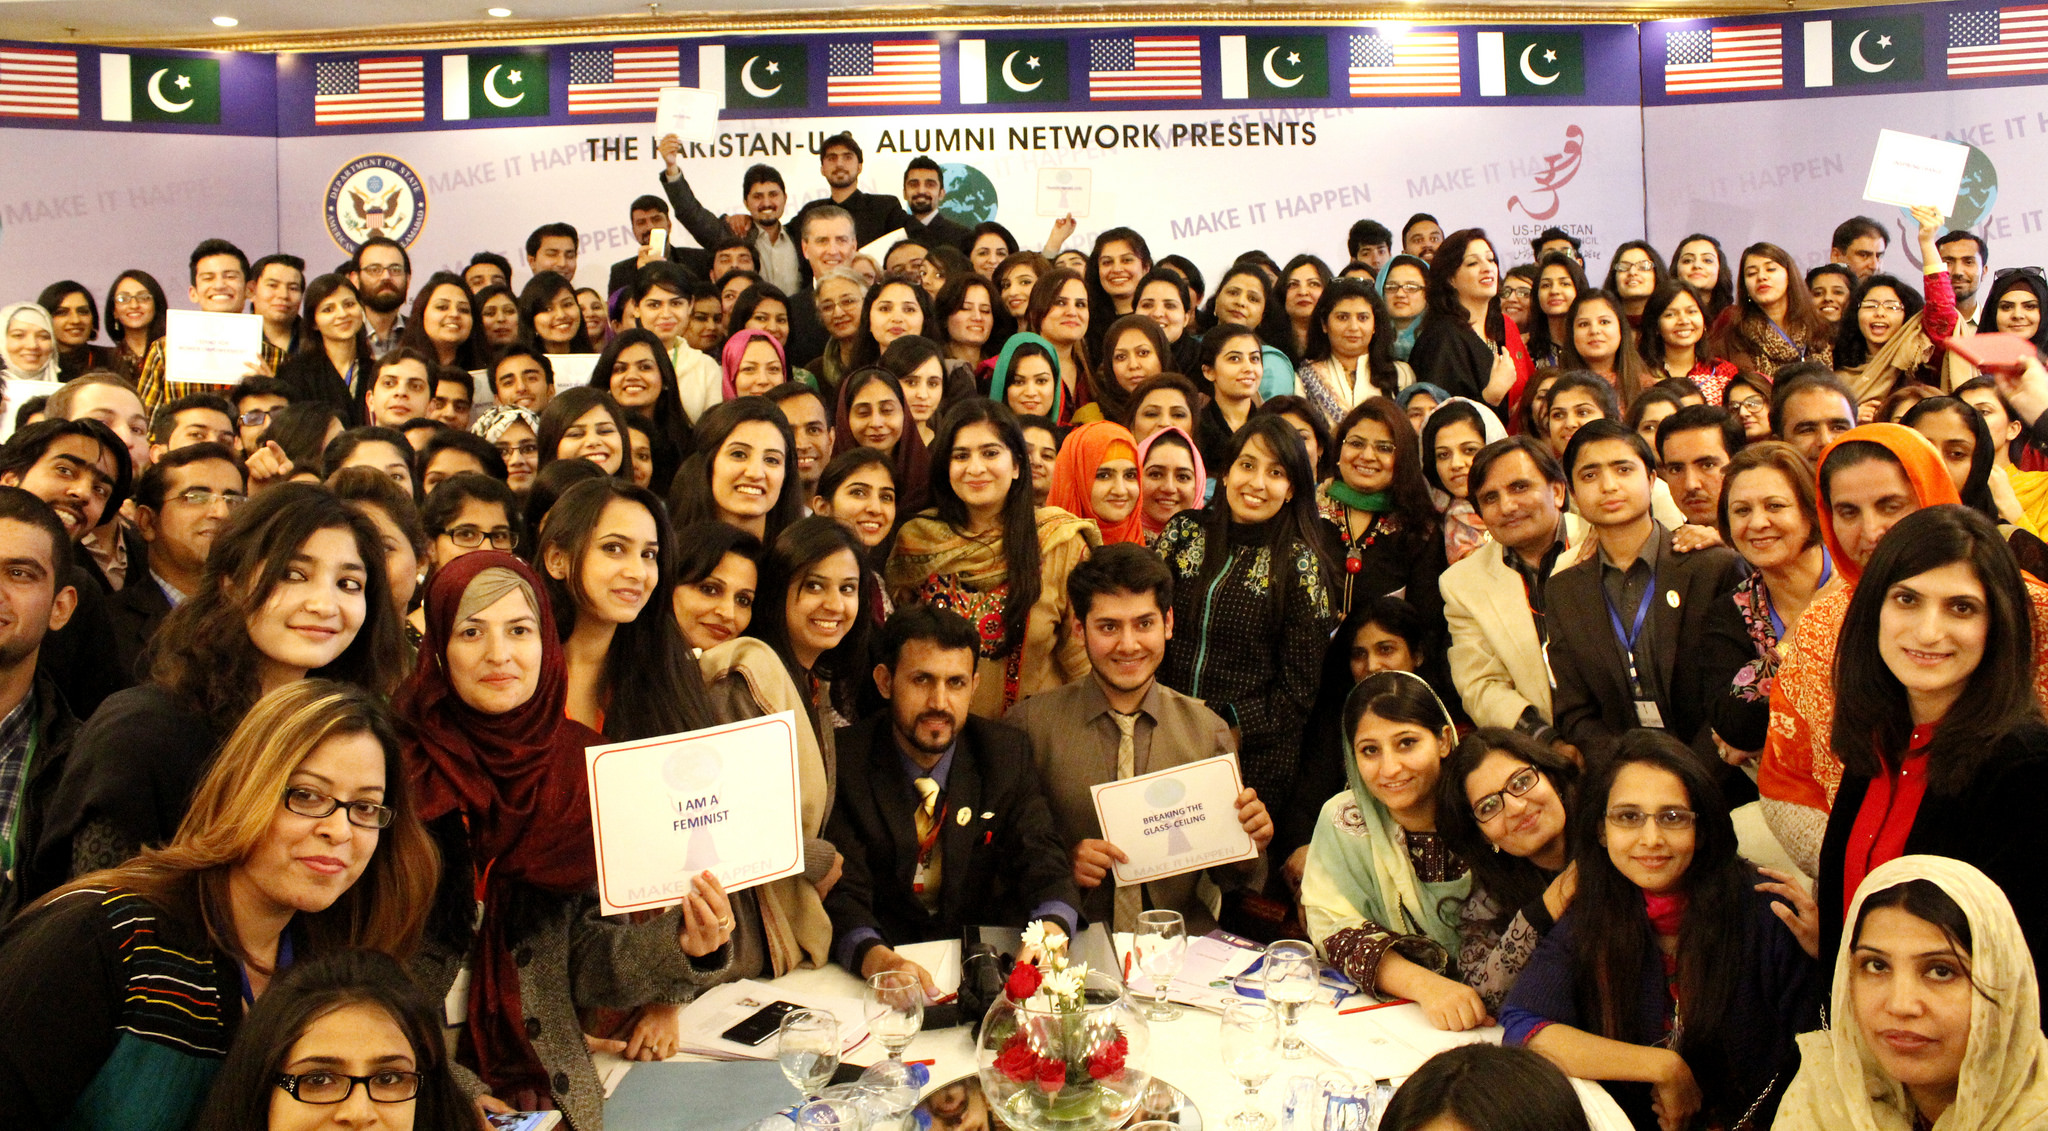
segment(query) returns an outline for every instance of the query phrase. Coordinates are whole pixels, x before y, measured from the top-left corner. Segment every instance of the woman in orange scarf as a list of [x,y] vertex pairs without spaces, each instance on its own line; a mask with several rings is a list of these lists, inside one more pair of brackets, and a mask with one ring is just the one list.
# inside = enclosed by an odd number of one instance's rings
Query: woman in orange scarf
[[1047,505],[1095,522],[1101,532],[1103,545],[1122,542],[1145,544],[1140,508],[1141,496],[1137,446],[1132,434],[1121,424],[1100,421],[1077,426],[1062,443],[1052,471]]
[[[1818,594],[1790,638],[1781,644],[1784,659],[1771,695],[1770,725],[1759,769],[1758,784],[1768,825],[1792,858],[1809,876],[1817,873],[1822,837],[1844,768],[1830,750],[1834,705],[1832,682],[1836,647],[1854,590],[1880,539],[1901,519],[1924,507],[1961,501],[1933,443],[1904,426],[1878,423],[1855,427],[1823,450],[1819,466],[1820,524],[1838,581]],[[2039,662],[2048,647],[2048,584],[2023,574],[2032,604],[2037,660],[2035,682],[2036,698],[2048,705],[2048,666]]]

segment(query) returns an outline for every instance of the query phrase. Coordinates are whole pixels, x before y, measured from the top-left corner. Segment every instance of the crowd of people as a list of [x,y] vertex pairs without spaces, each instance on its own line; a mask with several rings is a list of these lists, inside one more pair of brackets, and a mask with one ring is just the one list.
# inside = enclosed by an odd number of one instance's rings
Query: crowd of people
[[[579,286],[577,231],[550,223],[525,238],[525,276],[495,251],[416,282],[406,247],[375,236],[330,273],[209,237],[190,253],[189,303],[264,318],[262,356],[233,387],[172,380],[161,282],[129,269],[100,292],[68,279],[0,310],[0,380],[62,382],[19,407],[0,482],[0,1110],[45,1127],[474,1126],[476,1113],[557,1108],[583,1131],[603,1122],[595,1049],[655,1060],[678,1050],[680,1007],[710,984],[824,965],[933,978],[899,948],[982,924],[1128,930],[1150,908],[1258,938],[1305,937],[1363,992],[1411,1000],[1442,1030],[1502,1024],[1509,1047],[1448,1054],[1403,1088],[1383,1126],[1583,1126],[1564,1073],[1602,1082],[1639,1127],[2042,1127],[2048,1108],[2034,958],[2048,921],[2025,829],[2048,794],[2048,370],[2040,267],[1993,269],[1985,240],[1916,211],[1918,276],[1884,274],[1884,225],[1852,218],[1810,272],[1774,243],[1621,244],[1596,287],[1576,236],[1553,228],[1524,250],[1426,216],[1352,225],[1342,259],[1246,251],[1216,277],[1120,226],[1075,249],[1065,220],[1034,250],[1001,225],[949,219],[938,165],[913,159],[897,196],[860,190],[861,148],[844,134],[823,143],[825,194],[796,210],[777,168],[747,169],[731,215],[706,207],[667,141],[658,188],[629,205],[639,251]],[[584,749],[795,711],[805,872],[735,893],[703,872],[677,907],[632,917],[599,915]],[[1089,787],[1229,753],[1242,771],[1234,816],[1260,857],[1151,883],[1119,884]],[[2024,338],[2023,364],[1973,367],[1973,336]]]

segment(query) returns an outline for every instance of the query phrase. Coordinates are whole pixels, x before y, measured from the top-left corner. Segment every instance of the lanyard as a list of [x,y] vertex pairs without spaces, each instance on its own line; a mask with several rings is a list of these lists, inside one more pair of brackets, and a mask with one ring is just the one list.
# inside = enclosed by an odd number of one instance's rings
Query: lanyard
[[1807,358],[1809,352],[1806,347],[1795,342],[1790,338],[1775,320],[1766,315],[1766,322],[1782,341],[1795,352],[1798,358],[1803,361]]
[[[273,978],[291,966],[294,960],[291,938],[288,930],[279,936],[276,963],[272,973]],[[255,995],[245,966],[239,966],[241,998],[247,1006],[253,1006],[255,1002]]]
[[[1767,586],[1762,586],[1765,608],[1772,626],[1774,636],[1782,640],[1786,630],[1782,619],[1776,610]],[[1830,581],[1832,571],[1831,557],[1823,549],[1823,567],[1815,587],[1816,592]]]
[[[16,819],[5,840],[0,840],[0,873],[12,877],[17,857],[16,841],[25,822],[20,811],[26,808],[30,778],[40,739],[40,719],[35,704],[31,703],[30,729],[22,763],[16,800],[17,814]],[[29,695],[35,694],[32,687]]]
[[1657,586],[1657,573],[1652,569],[1648,582],[1634,615],[1632,626],[1625,632],[1620,617],[1604,584],[1601,588],[1603,599],[1617,643],[1623,646],[1628,662],[1628,678],[1632,695],[1640,700],[1641,694],[1636,657],[1636,645],[1644,626]]

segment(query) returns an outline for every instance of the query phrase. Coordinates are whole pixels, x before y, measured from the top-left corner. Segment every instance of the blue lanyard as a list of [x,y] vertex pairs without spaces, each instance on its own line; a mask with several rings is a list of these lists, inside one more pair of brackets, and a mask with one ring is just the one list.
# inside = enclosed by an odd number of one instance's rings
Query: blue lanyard
[[[1782,619],[1776,610],[1767,586],[1762,586],[1766,610],[1775,636],[1782,640],[1786,630]],[[1832,568],[1831,558],[1823,547],[1823,568],[1816,584],[1816,592],[1827,584],[1831,578]]]
[[1800,360],[1805,360],[1809,352],[1806,347],[1792,340],[1779,325],[1775,320],[1766,315],[1766,320],[1772,329],[1789,348],[1793,349]]
[[[279,937],[276,963],[272,975],[273,979],[291,966],[294,960],[292,944],[288,930]],[[241,997],[246,1005],[253,1006],[255,1002],[255,995],[245,966],[240,966],[239,971]]]
[[1652,569],[1646,588],[1635,612],[1632,627],[1625,632],[1618,614],[1604,584],[1600,585],[1603,601],[1610,617],[1611,626],[1618,643],[1622,645],[1628,660],[1628,675],[1631,694],[1641,698],[1635,651],[1637,642],[1643,629],[1657,586],[1657,573]]

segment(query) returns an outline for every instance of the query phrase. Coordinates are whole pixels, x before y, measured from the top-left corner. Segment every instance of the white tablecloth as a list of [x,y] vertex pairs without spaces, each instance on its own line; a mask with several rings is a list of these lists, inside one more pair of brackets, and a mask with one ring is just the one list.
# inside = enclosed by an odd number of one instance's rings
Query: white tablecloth
[[[1219,1016],[1184,1006],[1178,1020],[1153,1023],[1149,1070],[1189,1096],[1203,1115],[1204,1127],[1221,1127],[1225,1119],[1243,1107],[1244,1092],[1224,1068],[1219,1055]],[[919,1033],[908,1048],[905,1060],[930,1060],[931,1088],[976,1072],[971,1026]],[[797,971],[773,982],[799,992],[859,997],[862,982],[840,967]],[[1313,1076],[1333,1066],[1311,1050],[1302,1060],[1285,1060],[1257,1096],[1254,1105],[1277,1117],[1290,1079],[1297,1075]],[[899,948],[902,953],[926,966],[946,991],[954,989],[959,975],[958,943],[942,941]],[[1595,1131],[1632,1131],[1617,1103],[1596,1083],[1574,1080]],[[1355,1017],[1399,1021],[1409,1032],[1419,1032],[1420,1006],[1402,1004]],[[1335,1007],[1318,1003],[1307,1006],[1303,1026],[1344,1026],[1355,1018],[1335,1016]],[[615,1055],[600,1054],[597,1068],[610,1089],[632,1066]],[[879,1045],[871,1039],[846,1056],[847,1063],[866,1065],[883,1057]],[[1371,1065],[1335,1065],[1361,1077],[1374,1075]],[[1116,936],[1119,954],[1129,948],[1129,935]]]

